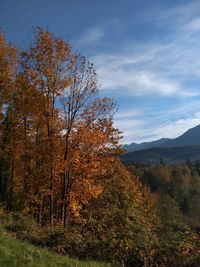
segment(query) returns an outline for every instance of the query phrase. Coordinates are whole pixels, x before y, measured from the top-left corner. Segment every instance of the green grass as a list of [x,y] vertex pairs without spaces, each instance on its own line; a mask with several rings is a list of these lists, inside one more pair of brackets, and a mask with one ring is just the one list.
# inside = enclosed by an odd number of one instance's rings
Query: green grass
[[62,256],[39,247],[34,246],[26,242],[18,240],[13,236],[9,233],[4,230],[4,228],[0,227],[0,267],[109,267],[110,265],[108,264],[89,261],[81,261],[74,259],[72,259],[66,256]]

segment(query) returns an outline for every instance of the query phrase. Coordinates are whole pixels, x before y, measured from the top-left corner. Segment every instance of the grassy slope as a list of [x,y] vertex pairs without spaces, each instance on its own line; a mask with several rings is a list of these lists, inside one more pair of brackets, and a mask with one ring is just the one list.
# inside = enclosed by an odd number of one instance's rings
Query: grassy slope
[[3,267],[58,267],[99,267],[107,267],[111,265],[89,261],[87,262],[80,261],[56,254],[49,251],[32,245],[23,241],[17,240],[3,229],[4,228],[0,227],[0,266]]

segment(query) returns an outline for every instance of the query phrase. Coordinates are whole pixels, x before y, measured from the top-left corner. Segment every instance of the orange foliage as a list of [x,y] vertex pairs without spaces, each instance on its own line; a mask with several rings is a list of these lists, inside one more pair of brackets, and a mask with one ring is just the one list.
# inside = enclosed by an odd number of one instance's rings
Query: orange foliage
[[[35,39],[28,49],[21,52],[18,58],[20,67],[16,75],[13,74],[11,66],[8,61],[8,73],[13,80],[13,92],[4,99],[2,104],[9,100],[7,111],[3,115],[6,123],[2,129],[2,134],[7,135],[7,139],[1,139],[5,151],[7,151],[6,159],[10,172],[7,177],[8,182],[7,189],[12,191],[11,195],[21,199],[21,205],[34,215],[39,223],[47,223],[51,225],[59,221],[65,226],[67,219],[78,218],[82,206],[101,193],[102,188],[98,184],[98,177],[106,172],[107,165],[120,150],[118,143],[119,137],[119,131],[113,128],[112,119],[115,106],[112,100],[98,97],[98,85],[94,68],[81,54],[72,54],[70,45],[61,39],[56,37],[51,33],[38,27],[35,32]],[[15,59],[15,49],[8,46],[0,39],[0,46],[5,46],[12,55],[11,64]],[[10,209],[13,205],[13,200],[10,198]],[[6,93],[8,88],[4,87]],[[2,113],[2,105],[0,105]]]

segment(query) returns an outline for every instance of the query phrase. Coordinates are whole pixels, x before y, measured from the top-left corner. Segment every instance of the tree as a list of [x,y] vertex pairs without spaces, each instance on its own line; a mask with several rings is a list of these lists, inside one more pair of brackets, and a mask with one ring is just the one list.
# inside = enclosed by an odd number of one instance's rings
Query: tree
[[111,99],[98,97],[99,88],[94,67],[82,55],[73,53],[70,45],[60,38],[49,32],[40,28],[36,28],[33,43],[19,54],[19,67],[12,86],[13,91],[9,98],[9,105],[7,109],[7,120],[9,124],[9,132],[4,135],[11,136],[9,142],[11,150],[9,155],[13,161],[8,164],[12,170],[13,190],[21,204],[28,212],[33,213],[39,223],[48,223],[52,225],[59,222],[65,226],[67,219],[78,219],[82,205],[86,204],[90,199],[97,196],[102,190],[96,181],[98,176],[105,173],[107,164],[113,160],[113,155],[119,152],[120,148],[118,144],[119,132],[113,126],[113,115],[116,109],[115,104]]
[[13,90],[15,79],[17,64],[17,49],[12,45],[7,43],[4,37],[3,33],[0,33],[0,197],[3,201],[7,200],[7,207],[11,209],[12,203],[13,188],[14,158],[11,151],[15,148],[11,147],[11,142],[14,146],[14,131],[10,132],[10,130],[12,127],[12,112],[9,107],[12,100],[14,94]]
[[105,175],[101,181],[101,184],[104,189],[101,195],[96,199],[94,199],[83,209],[82,213],[85,223],[82,232],[85,244],[85,249],[83,253],[88,256],[99,260],[102,259],[113,262],[115,265],[120,264],[120,266],[151,266],[155,259],[154,257],[158,246],[158,238],[157,233],[159,225],[159,217],[158,217],[155,203],[156,199],[154,195],[149,192],[148,188],[142,186],[137,177],[133,175],[116,159],[109,167],[109,172]]

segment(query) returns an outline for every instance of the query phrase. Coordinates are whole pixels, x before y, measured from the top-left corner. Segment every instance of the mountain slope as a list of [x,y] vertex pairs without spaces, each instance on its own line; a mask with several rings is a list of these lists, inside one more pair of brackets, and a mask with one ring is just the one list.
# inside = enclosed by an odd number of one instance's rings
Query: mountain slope
[[200,145],[200,125],[197,126],[192,128],[188,130],[183,134],[175,139],[169,140],[163,144],[162,143],[161,147],[174,147],[187,146],[196,145]]
[[200,125],[192,128],[188,130],[180,136],[174,139],[167,139],[163,138],[152,142],[148,142],[139,144],[127,145],[123,147],[128,151],[121,157],[125,163],[142,162],[149,162],[153,163],[158,162],[161,158],[168,162],[175,163],[182,162],[187,159],[194,160],[200,160]]
[[167,142],[171,140],[172,139],[167,138],[164,138],[150,142],[144,142],[139,144],[135,143],[131,143],[130,145],[124,145],[123,147],[126,151],[127,152],[137,151],[151,148],[155,147],[159,147],[163,145]]
[[145,163],[147,162],[152,163],[156,163],[160,161],[162,158],[165,162],[170,163],[178,163],[183,162],[187,159],[194,160],[199,160],[200,158],[200,145],[196,146],[189,146],[177,147],[157,148],[153,148],[145,150],[138,151],[127,153],[121,156],[122,161],[127,164],[136,163]]

